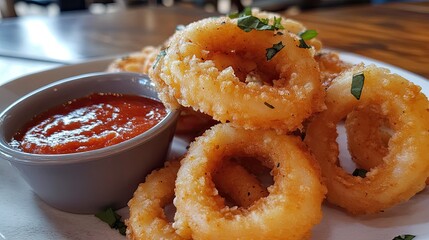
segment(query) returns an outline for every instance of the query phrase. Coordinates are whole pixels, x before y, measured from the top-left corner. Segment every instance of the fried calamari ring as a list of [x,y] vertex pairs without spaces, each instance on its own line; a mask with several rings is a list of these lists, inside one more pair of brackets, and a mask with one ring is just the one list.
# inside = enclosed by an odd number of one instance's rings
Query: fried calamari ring
[[379,106],[366,106],[368,107],[353,110],[352,112],[348,114],[345,122],[345,126],[347,134],[347,142],[349,151],[353,161],[361,168],[368,170],[377,166],[383,162],[383,158],[388,154],[388,143],[392,135],[391,128],[387,119],[383,115]]
[[[192,143],[179,171],[176,182],[176,195],[174,202],[177,209],[174,226],[179,234],[196,239],[285,239],[302,239],[309,236],[311,228],[321,220],[321,206],[326,190],[321,181],[318,166],[299,138],[285,135],[278,135],[275,131],[259,130],[247,130],[234,127],[230,124],[217,124]],[[274,184],[268,188],[269,194],[268,196],[258,200],[248,208],[227,207],[224,200],[220,197],[212,179],[213,172],[222,161],[235,155],[244,156],[256,156],[272,168]]]
[[[319,162],[322,169],[322,174],[328,189],[327,199],[332,203],[342,207],[354,214],[366,214],[379,212],[409,199],[425,187],[425,181],[429,174],[429,156],[426,151],[429,147],[429,103],[426,97],[420,92],[420,88],[403,78],[395,74],[391,74],[388,70],[371,66],[366,67],[358,65],[335,79],[328,89],[326,98],[327,110],[317,115],[308,126],[305,141]],[[365,178],[355,177],[343,170],[339,163],[336,124],[355,109],[365,108],[367,106],[379,106],[382,114],[388,121],[394,132],[388,143],[389,152],[383,159],[383,163],[370,169]],[[363,71],[366,80],[360,100],[356,99],[350,92],[352,75]]]
[[[320,80],[318,66],[313,57],[313,51],[309,49],[299,48],[299,39],[293,34],[286,32],[282,34],[276,34],[272,31],[257,31],[245,32],[238,27],[236,21],[225,17],[206,19],[190,24],[183,30],[175,34],[170,41],[170,45],[165,51],[165,56],[160,59],[154,70],[150,72],[150,76],[158,86],[160,98],[169,108],[176,108],[181,105],[188,106],[205,113],[222,122],[230,122],[234,125],[250,129],[275,129],[283,132],[292,131],[300,127],[302,122],[313,113],[322,110],[324,106],[324,92]],[[285,47],[268,61],[266,55],[266,50],[281,42]],[[168,84],[168,88],[163,87]]]
[[127,56],[117,59],[111,63],[108,67],[107,72],[133,72],[147,74],[149,70],[152,66],[158,55],[161,47],[146,46],[139,52],[133,53]]
[[[383,162],[383,158],[389,153],[388,146],[388,142],[393,134],[388,122],[380,113],[381,109],[376,109],[370,108],[369,110],[363,109],[359,110],[355,110],[348,115],[345,122],[345,126],[347,133],[347,139],[348,149],[353,161],[361,168],[368,170],[377,166]],[[429,185],[429,177],[426,180],[426,185]]]
[[[319,64],[320,71],[320,75],[323,85],[327,88],[330,84],[332,80],[336,77],[343,71],[351,67],[352,65],[341,60],[338,54],[335,52],[324,50],[322,50],[322,44],[320,40],[316,38],[312,38],[311,40],[307,40],[306,43],[314,48],[316,52],[315,57],[316,62]],[[284,18],[283,19],[281,15],[274,13],[262,11],[258,11],[257,9],[252,9],[252,15],[253,15],[261,19],[268,19],[281,18],[281,23],[285,30],[294,34],[297,35],[307,30],[305,26],[301,23],[297,21],[293,20],[289,18]]]
[[340,75],[340,73],[352,67],[352,64],[347,63],[341,60],[338,54],[334,52],[328,51],[324,51],[316,54],[315,57],[316,62],[319,64],[320,72],[320,76],[324,87],[327,88],[331,83],[333,79]]
[[127,238],[135,240],[150,239],[184,239],[176,234],[175,231],[164,212],[164,207],[173,201],[174,195],[174,188],[177,172],[180,166],[180,161],[168,161],[162,169],[153,171],[150,175],[147,176],[145,182],[139,185],[128,205],[130,210],[130,216],[128,220],[126,220],[127,230],[126,232]]
[[[261,11],[255,8],[256,9],[252,9],[252,15],[257,17],[261,19],[270,19],[272,25],[274,17],[279,18],[281,18],[281,24],[284,28],[287,31],[296,35],[298,35],[303,32],[307,30],[307,28],[300,22],[289,18],[285,18],[281,15],[276,13],[264,11]],[[318,52],[322,49],[322,43],[319,39],[315,38],[306,41],[307,44],[311,46]]]
[[224,161],[222,165],[219,169],[214,172],[213,177],[213,181],[216,187],[220,193],[229,197],[237,206],[246,208],[251,206],[255,202],[261,198],[266,197],[268,193],[267,189],[263,187],[258,178],[252,174],[248,173],[246,169],[233,161],[229,160],[230,161]]
[[[174,229],[168,219],[164,210],[165,206],[173,202],[174,194],[174,190],[177,173],[180,167],[180,162],[176,160],[166,162],[164,168],[152,172],[146,179],[144,183],[140,184],[128,204],[130,213],[130,218],[126,221],[127,227],[127,237],[134,240],[149,239],[185,239],[176,234]],[[222,190],[227,198],[230,199],[239,206],[244,207],[248,207],[257,200],[267,195],[267,191],[252,174],[248,173],[243,167],[235,163],[228,161],[228,163],[222,166],[216,177],[216,186]]]

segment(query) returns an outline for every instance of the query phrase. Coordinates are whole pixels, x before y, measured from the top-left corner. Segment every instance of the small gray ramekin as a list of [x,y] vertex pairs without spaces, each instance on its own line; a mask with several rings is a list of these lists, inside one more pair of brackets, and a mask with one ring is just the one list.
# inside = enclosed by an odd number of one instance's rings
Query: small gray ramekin
[[176,123],[179,115],[179,111],[169,111],[166,117],[151,129],[131,139],[105,148],[84,152],[65,154],[34,154],[22,152],[11,147],[9,143],[14,134],[36,115],[70,100],[86,96],[92,93],[118,93],[144,96],[157,99],[157,94],[152,83],[147,76],[133,73],[93,73],[74,77],[55,82],[25,95],[6,109],[0,115],[0,158],[7,160],[15,167],[37,195],[48,204],[63,211],[78,213],[95,213],[110,207],[117,209],[125,206],[140,182],[143,182],[146,175],[156,168],[162,166],[169,151],[174,134]]

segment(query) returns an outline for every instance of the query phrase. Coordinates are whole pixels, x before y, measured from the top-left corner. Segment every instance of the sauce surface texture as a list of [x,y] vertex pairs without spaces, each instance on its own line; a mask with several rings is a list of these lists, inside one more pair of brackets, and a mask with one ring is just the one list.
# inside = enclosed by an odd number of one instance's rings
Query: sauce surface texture
[[62,105],[49,110],[37,116],[33,119],[20,131],[15,135],[11,143],[12,146],[26,152],[40,154],[60,154],[82,152],[101,148],[119,143],[136,136],[146,131],[151,128],[159,122],[166,116],[167,112],[162,103],[145,97],[128,95],[95,93],[88,96],[74,100]]

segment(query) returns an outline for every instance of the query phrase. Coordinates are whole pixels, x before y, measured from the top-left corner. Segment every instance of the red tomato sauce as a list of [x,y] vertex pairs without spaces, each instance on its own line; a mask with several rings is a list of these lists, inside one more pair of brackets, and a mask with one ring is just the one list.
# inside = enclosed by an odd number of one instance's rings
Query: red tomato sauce
[[20,131],[13,138],[11,145],[25,152],[40,154],[60,154],[82,152],[101,148],[119,143],[132,138],[146,131],[154,126],[166,116],[167,112],[162,103],[158,101],[144,97],[128,95],[95,93],[85,97],[74,100],[49,110],[37,116],[33,119]]

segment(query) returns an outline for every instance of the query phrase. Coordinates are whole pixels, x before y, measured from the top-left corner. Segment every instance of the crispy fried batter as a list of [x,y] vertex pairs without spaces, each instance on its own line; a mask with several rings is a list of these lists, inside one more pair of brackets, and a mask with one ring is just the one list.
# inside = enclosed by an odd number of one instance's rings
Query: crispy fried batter
[[[328,190],[327,200],[332,203],[342,207],[353,214],[363,214],[376,213],[409,199],[425,187],[425,182],[429,175],[429,156],[426,151],[429,147],[429,103],[426,97],[420,91],[419,87],[398,75],[390,73],[387,69],[379,68],[373,65],[368,66],[358,65],[335,79],[327,91],[327,110],[319,114],[309,123],[306,134],[305,141],[320,163]],[[363,109],[374,105],[381,109],[380,114],[387,119],[394,133],[388,143],[388,154],[383,158],[382,163],[370,169],[365,178],[355,177],[343,170],[339,164],[336,124],[344,118],[355,109]],[[360,100],[356,99],[350,92],[353,75],[362,72],[365,77],[365,83]]]
[[[250,129],[275,129],[280,132],[293,131],[301,127],[301,122],[312,114],[323,109],[324,92],[320,81],[318,65],[314,59],[314,49],[298,48],[299,40],[297,36],[286,31],[281,34],[275,34],[271,31],[257,31],[245,32],[237,27],[237,22],[226,17],[218,18],[204,19],[189,25],[183,30],[177,33],[171,38],[170,45],[150,75],[158,88],[161,100],[170,108],[177,108],[183,105],[205,113],[222,122],[230,122],[234,125]],[[267,49],[280,42],[287,46],[276,54],[271,60],[267,60],[266,54]],[[246,81],[249,76],[258,81]]]

